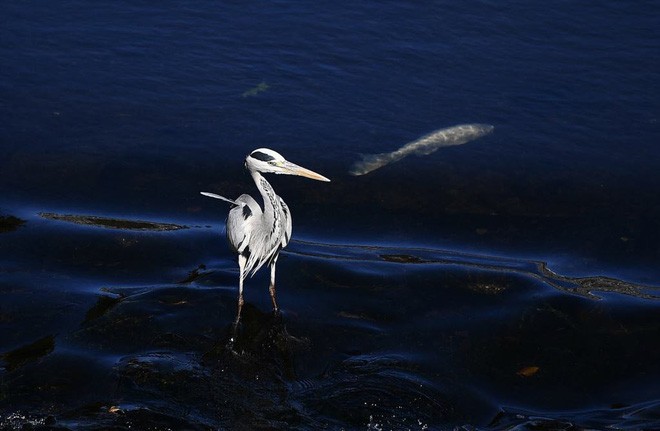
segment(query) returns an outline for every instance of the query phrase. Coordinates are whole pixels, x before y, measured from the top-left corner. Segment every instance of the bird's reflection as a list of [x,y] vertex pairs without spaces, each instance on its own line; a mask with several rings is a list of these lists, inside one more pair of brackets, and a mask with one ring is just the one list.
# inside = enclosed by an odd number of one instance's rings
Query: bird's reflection
[[275,365],[288,378],[294,378],[293,363],[293,356],[296,351],[306,348],[309,344],[309,340],[291,335],[288,331],[284,315],[280,312],[263,312],[251,304],[245,303],[242,308],[240,322],[237,318],[230,326],[229,324],[224,336],[202,357],[206,361],[220,360],[226,364],[228,360],[232,362],[252,363],[258,365],[270,364]]

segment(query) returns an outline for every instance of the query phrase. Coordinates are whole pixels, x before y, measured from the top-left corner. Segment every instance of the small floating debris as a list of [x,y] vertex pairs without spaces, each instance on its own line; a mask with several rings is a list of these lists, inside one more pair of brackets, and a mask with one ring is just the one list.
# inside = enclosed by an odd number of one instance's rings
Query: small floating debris
[[260,82],[257,86],[250,89],[241,94],[243,98],[249,97],[253,97],[259,94],[260,93],[267,91],[270,87],[265,81]]
[[484,294],[496,295],[502,293],[510,287],[506,281],[502,280],[502,282],[484,282],[478,281],[466,283],[466,287],[471,290]]
[[177,282],[179,284],[188,284],[193,282],[204,275],[205,275],[204,270],[206,270],[206,266],[203,264],[199,264],[198,267],[189,272],[188,276],[185,278]]
[[420,155],[428,155],[436,151],[442,147],[461,145],[486,135],[493,131],[494,126],[485,124],[463,124],[435,131],[407,144],[393,152],[367,155],[362,155],[362,160],[354,163],[349,172],[352,175],[357,176],[364,175],[391,163],[395,162],[404,158],[411,154]]
[[139,220],[129,220],[87,215],[68,215],[52,213],[38,213],[42,218],[73,223],[81,225],[93,226],[114,229],[148,231],[171,231],[183,229],[187,229],[187,226],[180,225],[169,223],[152,222]]

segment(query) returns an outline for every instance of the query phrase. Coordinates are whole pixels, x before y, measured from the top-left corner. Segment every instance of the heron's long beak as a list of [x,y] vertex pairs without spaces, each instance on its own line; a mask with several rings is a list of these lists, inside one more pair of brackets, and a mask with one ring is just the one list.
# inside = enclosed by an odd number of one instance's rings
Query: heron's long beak
[[297,165],[293,163],[287,161],[282,166],[284,169],[286,174],[301,176],[320,181],[330,182],[331,180],[315,172]]

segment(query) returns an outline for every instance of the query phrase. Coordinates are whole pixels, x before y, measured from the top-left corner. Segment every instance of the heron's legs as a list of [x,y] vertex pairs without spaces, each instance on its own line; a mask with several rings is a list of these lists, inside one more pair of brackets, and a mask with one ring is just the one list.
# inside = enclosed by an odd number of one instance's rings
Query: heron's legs
[[243,294],[244,272],[245,266],[248,259],[244,256],[239,254],[238,258],[239,270],[239,291],[238,304],[237,315],[235,321],[236,326],[240,320],[242,307],[244,303]]
[[278,256],[276,256],[273,260],[273,261],[270,268],[271,270],[271,274],[269,290],[273,306],[274,311],[277,312],[279,311],[275,296],[276,291],[275,290],[275,282],[276,264]]

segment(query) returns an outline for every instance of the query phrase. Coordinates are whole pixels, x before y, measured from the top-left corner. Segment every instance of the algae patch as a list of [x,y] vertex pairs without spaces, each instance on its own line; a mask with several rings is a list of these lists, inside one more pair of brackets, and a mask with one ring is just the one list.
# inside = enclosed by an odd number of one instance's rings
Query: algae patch
[[180,225],[169,223],[152,222],[148,221],[120,219],[114,218],[86,215],[68,215],[52,213],[38,213],[43,218],[52,220],[63,221],[83,225],[93,226],[114,229],[148,231],[171,231],[183,229],[187,229],[187,226]]

